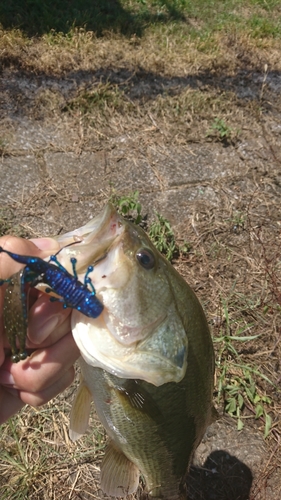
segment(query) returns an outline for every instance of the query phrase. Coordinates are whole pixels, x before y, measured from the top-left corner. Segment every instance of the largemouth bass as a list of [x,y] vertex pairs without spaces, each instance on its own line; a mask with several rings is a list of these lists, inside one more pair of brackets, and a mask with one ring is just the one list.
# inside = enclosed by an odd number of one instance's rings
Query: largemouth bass
[[74,441],[86,431],[92,398],[99,417],[107,432],[109,439],[101,469],[101,487],[106,494],[114,496],[125,496],[137,490],[140,474],[144,477],[147,492],[151,497],[176,500],[184,495],[185,476],[193,454],[212,418],[212,404],[214,361],[213,347],[206,318],[198,299],[185,281],[172,266],[155,248],[143,230],[122,218],[110,204],[100,215],[81,228],[58,237],[61,247],[77,240],[75,245],[64,248],[58,256],[61,263],[68,268],[71,256],[77,258],[77,270],[82,281],[89,264],[95,267],[89,276],[104,307],[100,316],[95,319],[87,318],[76,310],[72,311],[72,326],[73,334],[81,353],[82,380],[72,408],[70,422],[70,436]]

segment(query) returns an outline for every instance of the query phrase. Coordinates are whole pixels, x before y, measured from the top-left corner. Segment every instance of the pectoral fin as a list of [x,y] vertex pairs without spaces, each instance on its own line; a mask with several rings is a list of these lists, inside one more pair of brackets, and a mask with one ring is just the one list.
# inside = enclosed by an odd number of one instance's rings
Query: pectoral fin
[[136,491],[139,483],[139,470],[122,452],[116,448],[112,442],[110,442],[106,449],[104,458],[101,467],[101,489],[108,495],[116,497],[123,497]]
[[126,404],[123,400],[122,406],[125,408],[128,402],[133,409],[144,413],[148,416],[155,421],[159,421],[162,417],[161,411],[150,394],[146,391],[144,387],[139,385],[139,383],[135,380],[128,380],[121,386],[116,385],[115,388],[116,394],[120,397],[126,400]]
[[90,392],[83,380],[79,387],[77,392],[71,409],[70,418],[70,424],[69,435],[71,440],[75,441],[78,439],[86,432],[88,425],[90,413],[90,408],[92,397]]

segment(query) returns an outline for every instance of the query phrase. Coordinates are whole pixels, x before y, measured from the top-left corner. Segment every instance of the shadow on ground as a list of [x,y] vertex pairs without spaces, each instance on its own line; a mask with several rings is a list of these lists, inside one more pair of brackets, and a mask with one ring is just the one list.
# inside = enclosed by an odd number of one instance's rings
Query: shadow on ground
[[134,13],[124,9],[119,0],[9,0],[9,2],[2,2],[0,6],[0,22],[5,29],[14,28],[20,28],[26,35],[31,36],[41,35],[52,30],[59,32],[67,33],[72,26],[82,27],[95,32],[99,37],[105,30],[112,30],[127,35],[135,34],[141,36],[145,26],[149,23],[165,22],[185,20],[184,16],[175,6],[173,1],[165,0],[162,2],[165,7],[165,13],[152,12],[146,7],[145,2],[140,4],[140,8],[138,12]]
[[[85,112],[102,100],[106,101],[109,106],[115,93],[136,104],[143,104],[147,102],[156,100],[159,96],[168,97],[179,96],[188,89],[196,90],[201,97],[207,99],[208,93],[215,91],[217,95],[229,92],[242,104],[253,101],[262,102],[264,113],[276,107],[276,101],[281,93],[281,74],[277,71],[268,72],[266,85],[263,84],[264,73],[258,68],[252,69],[240,67],[234,75],[228,75],[221,72],[210,75],[209,70],[203,71],[185,76],[164,76],[152,71],[148,71],[141,67],[134,71],[125,67],[118,68],[110,67],[102,67],[95,70],[84,70],[70,71],[61,76],[44,73],[38,74],[32,71],[8,69],[0,80],[0,85],[4,99],[9,99],[9,107],[17,109],[16,114],[24,116],[29,115],[33,108],[34,97],[41,92],[49,91],[55,95],[61,94],[63,101],[61,105],[61,111],[65,111],[79,107]],[[3,56],[1,61],[3,69],[12,65],[20,68],[20,62],[15,56],[13,61],[10,56]],[[99,84],[106,87],[100,88]]]
[[248,500],[253,479],[251,471],[246,465],[235,457],[223,450],[218,450],[212,452],[207,458],[202,467],[191,466],[187,481],[188,487],[188,500]]

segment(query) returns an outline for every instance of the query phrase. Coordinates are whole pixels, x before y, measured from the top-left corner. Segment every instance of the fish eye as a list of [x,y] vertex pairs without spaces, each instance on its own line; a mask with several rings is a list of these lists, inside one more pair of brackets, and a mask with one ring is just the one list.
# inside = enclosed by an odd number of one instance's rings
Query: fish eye
[[148,270],[152,269],[155,265],[155,258],[152,252],[148,249],[142,248],[144,249],[140,249],[136,254],[136,257],[138,261],[142,267]]

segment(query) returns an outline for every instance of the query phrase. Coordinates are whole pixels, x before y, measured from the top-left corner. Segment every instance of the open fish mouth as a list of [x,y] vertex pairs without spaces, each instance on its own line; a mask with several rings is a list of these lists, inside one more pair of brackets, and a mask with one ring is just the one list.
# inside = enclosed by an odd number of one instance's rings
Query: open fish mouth
[[102,212],[92,219],[86,224],[81,227],[67,233],[54,237],[60,243],[61,250],[58,256],[60,263],[71,273],[71,265],[70,260],[74,256],[77,260],[76,270],[79,275],[85,273],[89,265],[94,265],[105,258],[110,247],[114,240],[123,232],[124,228],[122,223],[122,219],[112,205],[108,204]]

